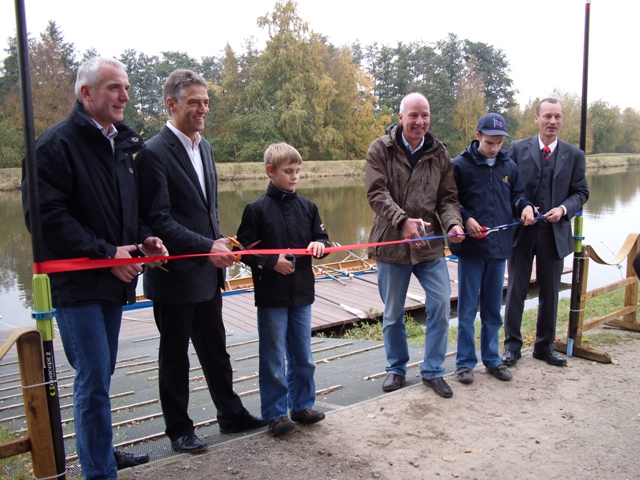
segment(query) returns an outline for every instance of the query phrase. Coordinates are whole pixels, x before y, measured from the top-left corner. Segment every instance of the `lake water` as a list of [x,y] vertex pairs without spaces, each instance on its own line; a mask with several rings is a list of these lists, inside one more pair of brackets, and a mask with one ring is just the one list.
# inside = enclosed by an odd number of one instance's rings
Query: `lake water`
[[[590,172],[587,176],[591,191],[590,198],[584,209],[584,229],[585,243],[594,247],[601,257],[610,259],[618,252],[630,232],[640,232],[640,168],[617,170],[602,170]],[[24,225],[19,192],[0,192],[0,316],[0,329],[34,325],[30,315],[32,304],[31,282],[33,273],[32,268],[31,239]],[[299,193],[316,203],[331,240],[345,245],[366,243],[373,214],[367,202],[363,178],[333,178],[328,179],[303,179],[300,183]],[[238,227],[245,205],[264,193],[267,181],[238,184],[225,183],[220,186],[219,213],[223,235],[234,235]],[[588,288],[595,288],[623,278],[626,267],[624,263],[621,268],[601,266],[590,262]],[[346,255],[336,252],[322,261],[326,262],[342,260]],[[366,253],[364,249],[357,249],[356,253],[361,256]],[[570,256],[564,261],[568,265],[573,264]],[[563,282],[570,282],[570,276],[565,276]],[[561,294],[568,297],[568,290]]]

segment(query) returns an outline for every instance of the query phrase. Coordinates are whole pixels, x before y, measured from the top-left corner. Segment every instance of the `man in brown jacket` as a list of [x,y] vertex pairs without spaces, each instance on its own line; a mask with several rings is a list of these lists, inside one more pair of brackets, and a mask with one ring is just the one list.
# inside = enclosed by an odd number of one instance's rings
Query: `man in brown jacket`
[[428,100],[420,93],[411,93],[402,100],[398,117],[399,123],[387,134],[373,141],[366,156],[366,181],[368,202],[375,213],[369,241],[374,242],[419,238],[420,240],[408,243],[370,248],[369,256],[377,260],[380,295],[385,305],[383,317],[383,333],[388,364],[387,369],[388,375],[382,386],[383,391],[394,391],[404,385],[409,354],[404,319],[404,305],[411,274],[417,277],[426,293],[427,325],[424,359],[420,369],[423,383],[447,399],[454,394],[443,378],[450,310],[450,282],[444,254],[444,242],[442,238],[426,241],[426,235],[440,237],[446,231],[450,242],[462,242],[464,236],[451,160],[445,146],[430,131],[430,110]]

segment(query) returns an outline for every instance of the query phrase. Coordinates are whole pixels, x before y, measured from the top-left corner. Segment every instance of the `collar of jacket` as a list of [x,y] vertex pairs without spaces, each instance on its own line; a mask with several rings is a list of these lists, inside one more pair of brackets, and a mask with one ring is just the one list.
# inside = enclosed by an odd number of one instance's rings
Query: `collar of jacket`
[[[136,152],[146,146],[141,136],[132,129],[124,122],[119,122],[113,125],[118,130],[118,135],[114,138],[115,148],[118,149],[125,148],[123,149],[133,148]],[[101,131],[96,126],[94,122],[81,103],[78,99],[74,105],[71,114],[77,124],[84,129],[88,129],[91,134],[96,134],[103,136]]]
[[283,201],[292,201],[297,198],[297,190],[292,192],[286,192],[278,188],[271,182],[270,183],[267,190],[267,195],[275,199]]
[[[468,158],[472,160],[478,165],[486,165],[486,157],[478,151],[479,141],[474,139],[469,145],[460,155],[464,157]],[[507,150],[502,147],[496,156],[496,164],[504,162],[508,160]]]
[[[402,131],[402,124],[396,123],[387,128],[387,133],[383,138],[386,147],[394,146],[392,147],[398,151],[404,151],[399,144],[402,144],[402,139],[398,137]],[[444,149],[444,144],[432,133],[428,131],[425,136],[425,146],[432,142],[433,143],[424,150],[425,154],[432,154],[436,152],[438,148],[442,146]]]

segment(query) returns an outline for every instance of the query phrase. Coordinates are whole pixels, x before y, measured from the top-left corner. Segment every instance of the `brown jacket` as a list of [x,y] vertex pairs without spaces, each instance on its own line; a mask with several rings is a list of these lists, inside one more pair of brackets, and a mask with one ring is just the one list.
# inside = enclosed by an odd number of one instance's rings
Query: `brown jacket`
[[[426,133],[434,139],[434,145],[426,151],[412,170],[404,150],[395,142],[399,129],[399,124],[390,133],[373,141],[369,148],[366,158],[366,184],[368,201],[375,213],[369,239],[370,242],[380,242],[403,239],[402,231],[398,228],[404,218],[420,218],[432,225],[425,228],[429,235],[441,236],[456,224],[462,226],[460,210],[451,159],[444,145],[432,133]],[[428,245],[419,249],[407,244],[369,248],[369,257],[391,263],[414,264],[444,256],[444,239],[431,240]]]

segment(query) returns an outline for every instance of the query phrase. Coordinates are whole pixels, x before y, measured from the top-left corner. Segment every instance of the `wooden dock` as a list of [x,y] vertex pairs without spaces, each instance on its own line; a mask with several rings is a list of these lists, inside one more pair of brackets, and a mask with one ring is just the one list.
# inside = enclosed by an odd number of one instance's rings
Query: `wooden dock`
[[[355,279],[334,274],[343,283],[327,278],[319,278],[316,282],[316,299],[312,309],[312,331],[319,331],[353,323],[363,320],[354,311],[375,317],[380,317],[384,307],[379,295],[377,284],[377,273],[374,269],[357,274]],[[253,291],[234,291],[224,293],[223,308],[223,316],[227,331],[231,333],[257,333],[257,316]],[[151,307],[140,309],[125,311],[123,315],[120,338],[129,338],[147,335],[158,335]],[[423,310],[423,305],[424,292],[416,278],[412,276],[405,304],[405,311]],[[451,289],[450,302],[458,301],[457,263],[450,259],[447,263],[449,272]],[[12,330],[0,330],[0,344],[5,342]],[[564,267],[563,274],[570,273],[572,268]],[[531,282],[536,283],[534,267]],[[59,346],[59,337],[53,341]],[[504,288],[506,289],[507,279],[505,278]]]
[[[349,324],[362,320],[356,312],[372,317],[380,317],[384,307],[379,294],[377,284],[377,272],[373,270],[358,273],[355,278],[331,274],[341,282],[326,277],[317,279],[315,287],[316,291],[316,299],[312,309],[312,331],[318,331]],[[257,314],[252,291],[234,291],[225,293],[223,303],[223,317],[228,332],[257,333]],[[155,330],[152,310],[149,308],[124,312],[121,335],[127,337],[141,335],[150,323]],[[405,305],[405,311],[420,310],[424,308],[424,291],[415,277],[412,276]],[[451,287],[451,302],[458,301],[457,263],[452,260],[447,261]],[[571,268],[565,268],[563,274],[571,272]],[[535,283],[535,270],[532,275],[532,283]],[[503,288],[507,286],[507,278]]]

